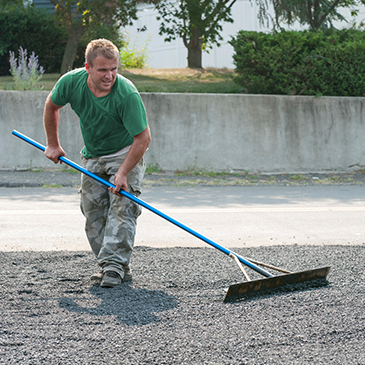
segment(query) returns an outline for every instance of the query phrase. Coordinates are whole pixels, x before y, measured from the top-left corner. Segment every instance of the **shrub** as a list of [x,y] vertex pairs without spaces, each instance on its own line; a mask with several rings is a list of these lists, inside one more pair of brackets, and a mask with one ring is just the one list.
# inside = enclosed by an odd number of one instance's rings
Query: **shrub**
[[298,31],[300,32],[288,31],[276,32],[269,34],[242,31],[230,41],[234,48],[233,60],[236,67],[236,73],[235,82],[241,87],[243,92],[258,94],[320,95],[343,96],[362,96],[365,92],[365,80],[364,76],[365,66],[365,37],[361,31],[351,29],[342,31],[330,30],[322,32]]
[[16,90],[38,90],[37,83],[41,79],[44,72],[43,67],[39,66],[38,62],[38,58],[33,51],[28,61],[27,50],[20,47],[19,52],[19,61],[15,57],[14,52],[10,52],[10,71],[15,81],[15,86]]
[[25,9],[21,8],[7,12],[0,13],[0,48],[0,75],[9,75],[9,51],[16,52],[21,47],[34,51],[38,55],[40,64],[42,64],[47,73],[58,73],[60,69],[63,55],[67,39],[67,33],[61,28],[56,26],[53,14],[43,9],[38,9],[30,7]]
[[120,51],[120,57],[122,66],[126,68],[132,68],[136,69],[139,68],[143,68],[147,66],[148,55],[147,52],[147,42],[145,46],[140,49],[134,45],[130,45],[130,39],[126,35],[124,39],[124,44]]

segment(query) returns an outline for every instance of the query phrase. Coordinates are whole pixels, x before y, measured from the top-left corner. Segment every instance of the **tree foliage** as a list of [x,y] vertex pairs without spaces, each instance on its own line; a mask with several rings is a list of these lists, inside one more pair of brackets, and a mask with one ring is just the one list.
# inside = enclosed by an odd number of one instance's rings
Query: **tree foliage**
[[116,24],[106,25],[101,24],[99,25],[95,25],[88,28],[81,38],[78,46],[76,56],[72,67],[83,67],[85,62],[85,50],[87,45],[90,41],[94,39],[103,38],[107,39],[111,41],[116,45],[119,50],[124,46],[124,40],[123,36],[120,31],[118,26]]
[[137,19],[137,10],[136,8],[137,0],[48,0],[55,5],[56,13],[56,17],[61,26],[66,30],[68,37],[66,47],[61,66],[61,75],[72,68],[76,56],[79,43],[85,33],[91,28],[103,26],[113,26],[119,27],[127,25],[131,25],[133,20]]
[[160,14],[157,19],[161,21],[159,32],[160,35],[165,35],[165,41],[169,42],[181,37],[185,46],[188,51],[188,67],[195,68],[202,68],[202,50],[208,50],[214,44],[220,46],[222,26],[222,22],[233,22],[231,15],[231,9],[236,0],[182,0],[174,3],[166,0],[164,0],[155,6]]
[[22,1],[24,0],[0,0],[0,12],[6,12],[21,8],[25,9],[26,8],[30,6],[31,4],[30,0]]
[[[284,23],[291,25],[296,21],[303,25],[309,25],[310,29],[316,30],[329,28],[333,26],[333,21],[347,21],[338,11],[341,8],[351,8],[354,16],[358,10],[354,8],[359,4],[358,0],[270,0],[273,6],[275,14],[275,24],[280,27],[280,24]],[[264,0],[260,0],[261,4]]]
[[[20,7],[4,12],[0,12],[0,75],[9,75],[9,51],[17,52],[20,47],[27,49],[30,53],[34,51],[39,58],[39,62],[45,69],[46,73],[59,73],[61,68],[62,59],[65,52],[68,37],[65,29],[55,22],[54,14],[42,8],[35,8],[32,6],[25,8]],[[82,67],[84,64],[84,55],[86,46],[90,40],[97,38],[106,38],[110,40],[120,49],[123,45],[123,38],[117,26],[113,25],[108,26],[100,25],[94,25],[88,28],[82,36],[78,45],[73,67]]]

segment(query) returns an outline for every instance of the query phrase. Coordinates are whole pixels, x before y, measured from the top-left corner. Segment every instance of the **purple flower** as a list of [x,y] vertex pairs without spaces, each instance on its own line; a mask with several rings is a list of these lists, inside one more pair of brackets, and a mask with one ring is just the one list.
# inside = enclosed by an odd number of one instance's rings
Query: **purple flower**
[[10,71],[15,80],[16,88],[22,90],[37,90],[36,84],[41,78],[44,72],[43,66],[39,66],[38,60],[38,56],[35,55],[34,50],[28,60],[27,54],[27,50],[20,47],[19,50],[19,61],[15,56],[14,52],[10,51]]

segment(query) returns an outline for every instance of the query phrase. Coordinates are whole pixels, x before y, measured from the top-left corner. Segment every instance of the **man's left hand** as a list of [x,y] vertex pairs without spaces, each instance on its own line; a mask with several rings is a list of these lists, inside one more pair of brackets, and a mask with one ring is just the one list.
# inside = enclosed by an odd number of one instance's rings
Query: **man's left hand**
[[119,172],[115,175],[114,180],[114,182],[115,188],[111,187],[110,186],[109,191],[116,195],[121,196],[123,196],[119,193],[120,191],[121,190],[128,191],[127,177],[122,174],[119,173]]
[[117,188],[108,188],[114,194],[120,196],[119,191],[122,190],[128,191],[127,176],[129,172],[133,169],[143,156],[151,140],[151,137],[149,127],[147,126],[144,131],[133,137],[134,140],[126,157],[124,161],[117,172],[114,177],[114,184]]

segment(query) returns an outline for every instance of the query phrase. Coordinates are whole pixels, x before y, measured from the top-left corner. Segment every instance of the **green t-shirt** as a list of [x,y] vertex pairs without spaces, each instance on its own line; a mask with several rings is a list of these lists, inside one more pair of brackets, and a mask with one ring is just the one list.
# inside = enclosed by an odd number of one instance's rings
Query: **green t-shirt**
[[86,82],[88,74],[84,68],[80,68],[69,72],[61,77],[54,87],[51,93],[51,99],[53,103],[59,106],[63,106],[70,102],[71,107],[79,117],[81,130],[85,145],[82,151],[84,158],[98,157],[114,153],[132,144],[133,142],[133,137],[144,131],[147,126],[147,119],[145,109],[141,98],[136,88],[129,80],[118,74],[115,82],[109,94],[99,98],[95,97],[88,87]]

